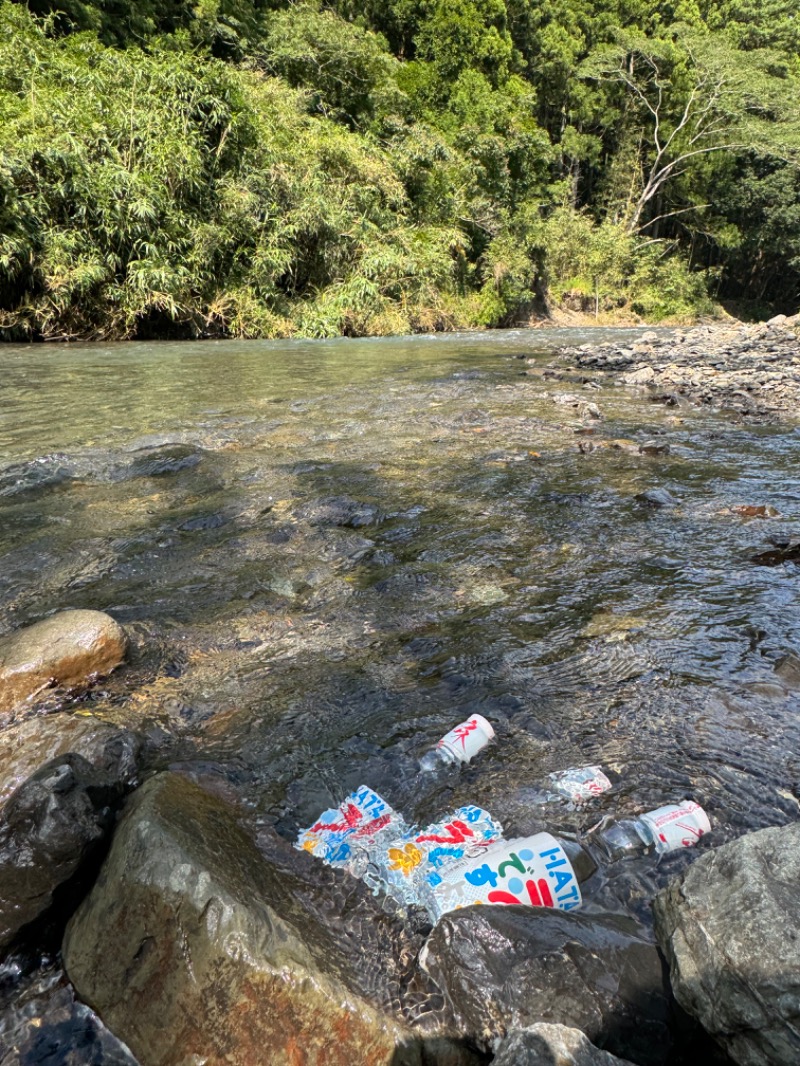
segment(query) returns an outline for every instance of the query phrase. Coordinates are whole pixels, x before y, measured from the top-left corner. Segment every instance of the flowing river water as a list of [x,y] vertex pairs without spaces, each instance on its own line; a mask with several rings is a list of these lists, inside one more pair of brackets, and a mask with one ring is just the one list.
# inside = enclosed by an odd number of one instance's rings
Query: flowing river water
[[[800,650],[798,565],[758,566],[752,556],[796,532],[800,509],[800,434],[796,425],[758,426],[714,411],[666,407],[607,381],[527,373],[554,362],[554,346],[614,340],[620,332],[553,330],[357,341],[172,343],[79,347],[3,347],[0,392],[0,635],[60,608],[87,607],[109,611],[133,636],[132,661],[75,708],[145,728],[153,766],[191,764],[209,783],[243,796],[253,824],[270,823],[288,837],[362,781],[382,793],[411,820],[430,819],[469,800],[489,809],[513,836],[543,827],[565,834],[585,832],[603,813],[629,814],[691,795],[708,809],[716,845],[748,830],[797,820],[800,789],[800,690],[774,669],[784,654]],[[418,786],[415,759],[455,723],[477,711],[493,721],[498,741],[465,770]],[[599,878],[588,906],[630,910],[647,923],[651,894],[689,860],[686,854],[622,865]],[[550,770],[595,762],[615,772],[616,787],[591,811],[543,810],[529,803],[530,792]],[[635,449],[578,450],[581,440],[669,443],[669,454],[638,454]],[[603,419],[593,418],[556,399],[567,391],[598,405]],[[780,515],[767,520],[738,517],[732,506],[770,504]],[[670,491],[675,504],[653,508],[636,497],[656,487]]]

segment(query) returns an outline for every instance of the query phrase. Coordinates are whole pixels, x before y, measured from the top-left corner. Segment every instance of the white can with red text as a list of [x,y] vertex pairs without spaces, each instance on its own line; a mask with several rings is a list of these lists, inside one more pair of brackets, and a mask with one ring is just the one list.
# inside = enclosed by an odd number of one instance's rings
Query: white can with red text
[[566,911],[578,908],[582,902],[579,883],[571,863],[559,841],[548,833],[541,833],[530,837],[494,844],[481,853],[443,868],[438,883],[426,885],[423,901],[434,923],[446,912],[466,906],[480,904],[520,905],[551,908]]

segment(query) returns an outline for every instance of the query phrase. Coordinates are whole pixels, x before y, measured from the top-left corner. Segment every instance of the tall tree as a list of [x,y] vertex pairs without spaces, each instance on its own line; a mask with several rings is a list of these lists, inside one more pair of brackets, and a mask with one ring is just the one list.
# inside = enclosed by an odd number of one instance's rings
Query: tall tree
[[711,154],[755,151],[784,160],[797,159],[800,148],[800,109],[796,82],[791,78],[785,62],[776,53],[764,49],[742,52],[723,34],[702,35],[682,29],[671,39],[648,38],[641,35],[621,34],[617,44],[596,50],[584,63],[580,72],[585,79],[609,85],[619,90],[619,122],[630,122],[632,114],[641,134],[640,173],[629,207],[627,225],[631,233],[656,220],[651,208],[654,202],[662,202],[665,188],[690,170],[695,162]]

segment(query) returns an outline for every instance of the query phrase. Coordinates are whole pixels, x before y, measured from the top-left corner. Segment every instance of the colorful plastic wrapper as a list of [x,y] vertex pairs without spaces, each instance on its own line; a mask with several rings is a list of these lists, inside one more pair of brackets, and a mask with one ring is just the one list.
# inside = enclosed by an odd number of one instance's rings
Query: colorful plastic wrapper
[[652,830],[656,851],[661,854],[694,846],[702,836],[711,831],[710,820],[701,806],[693,801],[685,801],[679,804],[665,806],[641,815],[641,820]]
[[385,830],[391,830],[392,834],[399,837],[409,830],[405,821],[384,799],[367,786],[362,785],[342,802],[339,807],[326,810],[312,826],[300,832],[295,846],[299,849],[308,851],[332,866],[346,866],[353,856],[354,846],[363,846]]
[[456,726],[438,742],[437,747],[447,749],[459,762],[467,763],[479,752],[488,745],[495,735],[494,729],[485,717],[475,713],[470,718]]
[[604,793],[612,787],[611,783],[599,765],[577,768],[571,768],[548,775],[548,780],[555,791],[577,805],[584,803]]
[[427,886],[424,892],[424,902],[434,923],[448,911],[475,904],[496,904],[538,906],[568,911],[578,908],[582,901],[578,879],[561,843],[548,833],[541,833],[530,837],[497,843],[481,854],[466,858],[443,869],[438,884]]

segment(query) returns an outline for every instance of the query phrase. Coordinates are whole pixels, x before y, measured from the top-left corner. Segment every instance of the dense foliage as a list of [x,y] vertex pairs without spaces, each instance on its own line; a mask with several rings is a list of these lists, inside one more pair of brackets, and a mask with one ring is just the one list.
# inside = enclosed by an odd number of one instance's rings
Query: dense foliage
[[19,338],[174,336],[215,333],[245,336],[368,334],[514,323],[549,304],[607,315],[622,311],[653,320],[697,314],[712,308],[711,298],[735,298],[740,308],[795,310],[800,292],[800,34],[792,0],[674,0],[550,0],[382,0],[285,3],[279,0],[32,0],[26,5],[0,1],[0,337]]

